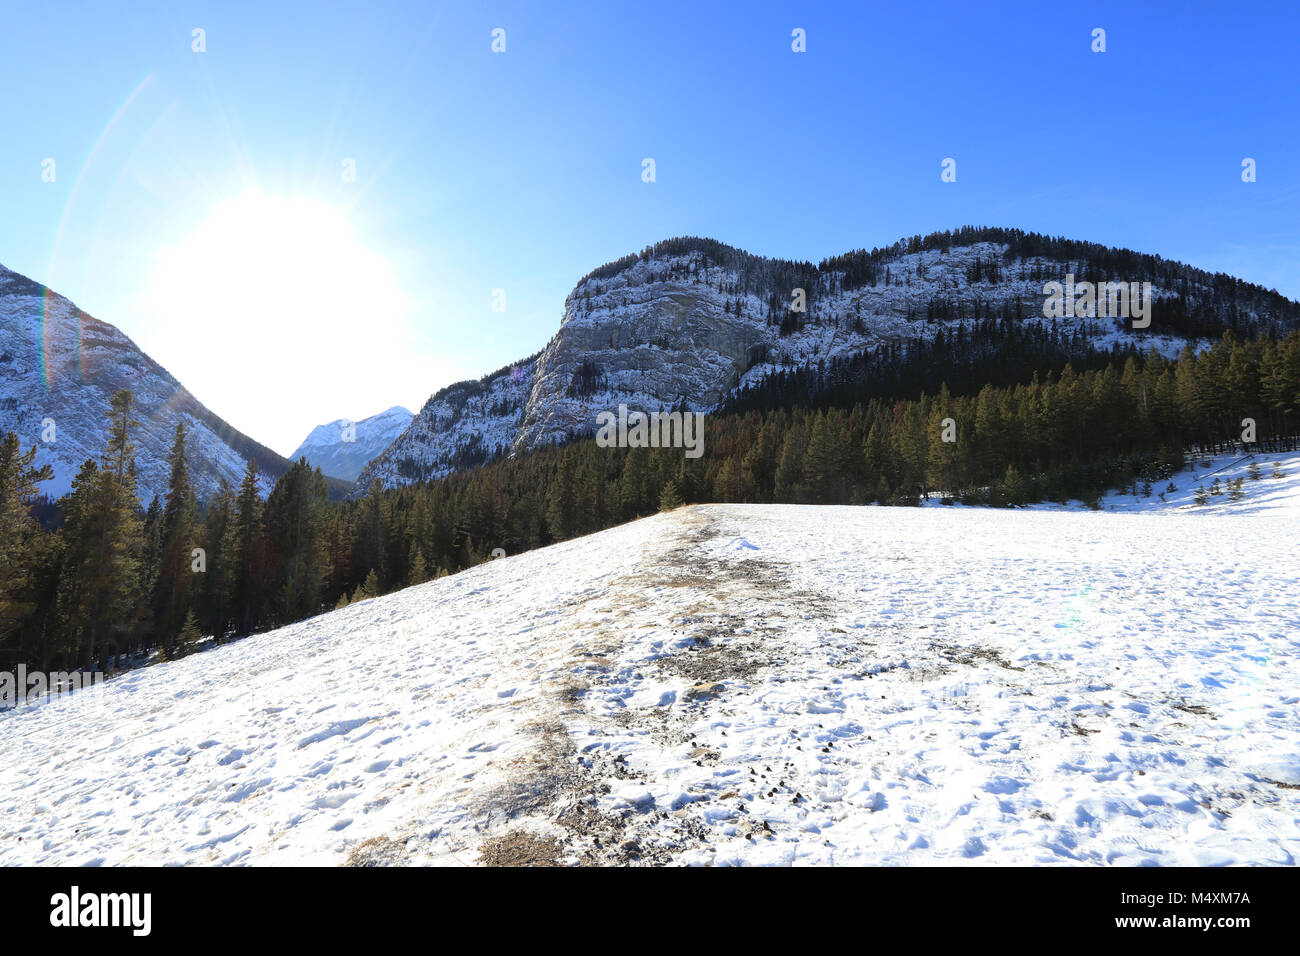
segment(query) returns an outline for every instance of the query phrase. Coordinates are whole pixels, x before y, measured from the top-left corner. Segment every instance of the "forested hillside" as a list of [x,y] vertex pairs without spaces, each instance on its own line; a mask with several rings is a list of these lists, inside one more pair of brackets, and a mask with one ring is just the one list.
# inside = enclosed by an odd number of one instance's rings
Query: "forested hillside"
[[[758,256],[709,238],[683,237],[666,240],[597,268],[579,280],[565,302],[559,330],[542,350],[475,381],[457,383],[433,394],[407,430],[362,472],[350,496],[366,495],[375,479],[385,489],[444,476],[457,470],[583,436],[600,410],[623,405],[645,411],[683,407],[711,414],[724,409],[789,407],[792,400],[821,407],[844,406],[873,395],[913,396],[946,380],[955,394],[990,384],[1014,384],[1073,364],[1077,372],[1109,357],[1155,350],[1172,359],[1187,342],[1200,350],[1229,331],[1241,338],[1284,337],[1300,327],[1300,304],[1257,285],[1144,253],[1005,228],[964,227],[826,259],[817,264]],[[1118,283],[1145,291],[1142,323],[1090,305],[1047,316],[1045,291],[1050,283],[1069,283]]]
[[0,648],[6,662],[68,667],[109,665],[120,654],[182,653],[203,635],[235,636],[288,623],[343,604],[487,561],[496,549],[514,553],[601,529],[686,502],[772,502],[909,505],[936,494],[957,502],[1012,506],[1040,500],[1093,499],[1108,487],[1131,486],[1142,495],[1160,494],[1188,447],[1240,443],[1252,418],[1259,449],[1294,448],[1300,431],[1300,332],[1281,340],[1239,340],[1230,333],[1203,354],[1187,349],[1177,360],[1129,354],[1099,367],[1031,375],[1029,382],[984,386],[958,395],[944,383],[915,397],[873,394],[843,406],[751,408],[706,417],[704,456],[688,460],[680,449],[604,448],[586,438],[396,490],[375,489],[361,500],[331,504],[323,475],[299,460],[280,478],[264,502],[252,461],[239,488],[224,486],[202,509],[195,495],[183,426],[174,435],[167,497],[143,507],[136,497],[130,393],[119,390],[106,412],[109,440],[99,460],[85,462],[70,494],[59,502],[60,526],[44,529],[29,510],[47,476],[11,432],[0,445]]

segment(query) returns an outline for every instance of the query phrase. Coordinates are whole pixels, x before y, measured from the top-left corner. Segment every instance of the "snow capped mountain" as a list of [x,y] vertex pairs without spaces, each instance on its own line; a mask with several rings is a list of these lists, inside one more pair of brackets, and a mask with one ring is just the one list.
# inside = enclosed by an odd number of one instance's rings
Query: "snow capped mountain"
[[264,490],[288,465],[283,458],[244,435],[209,410],[119,330],[84,313],[70,301],[35,282],[0,266],[0,432],[14,430],[24,447],[37,446],[37,465],[50,464],[55,477],[39,487],[50,498],[66,493],[83,461],[100,456],[107,434],[106,416],[111,393],[122,387],[133,391],[137,426],[132,436],[135,447],[139,496],[146,504],[153,495],[164,496],[168,477],[167,456],[178,420],[186,422],[192,476],[201,499],[213,494],[222,478],[237,487],[250,456],[256,460],[263,474]]
[[[352,495],[362,495],[374,479],[386,488],[440,476],[502,453],[515,453],[594,430],[596,413],[622,405],[648,411],[677,408],[708,412],[772,373],[855,356],[881,345],[932,338],[940,331],[992,319],[1080,332],[1086,347],[1104,350],[1119,342],[1176,355],[1207,314],[1228,327],[1290,329],[1300,324],[1300,306],[1260,288],[1152,256],[1004,230],[969,229],[943,239],[917,237],[880,251],[851,253],[817,265],[761,258],[711,240],[673,239],[597,269],[580,281],[566,301],[559,331],[541,352],[474,382],[459,383],[434,394],[404,433],[362,471]],[[1150,281],[1149,297],[1158,312],[1150,328],[1138,334],[1129,316],[1045,318],[1045,282]]]
[[409,410],[399,406],[394,406],[378,414],[359,421],[341,419],[315,428],[290,457],[295,461],[305,456],[310,464],[319,468],[326,474],[352,483],[369,462],[382,452],[403,432],[408,428],[414,416]]
[[0,792],[0,865],[544,863],[659,864],[1221,865],[1294,863],[1300,846],[1300,734],[1296,718],[1300,455],[1270,455],[1287,477],[1248,481],[1247,498],[1205,510],[1143,497],[1141,514],[996,509],[708,505],[681,509],[498,561],[164,664],[124,672],[94,689],[0,713],[0,766],[43,768],[13,775]]

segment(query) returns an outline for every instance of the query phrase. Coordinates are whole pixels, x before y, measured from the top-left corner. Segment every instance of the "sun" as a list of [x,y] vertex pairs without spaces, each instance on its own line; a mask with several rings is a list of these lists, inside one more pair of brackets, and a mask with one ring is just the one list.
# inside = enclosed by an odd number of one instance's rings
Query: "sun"
[[317,336],[346,332],[360,317],[369,318],[393,296],[391,269],[357,242],[344,213],[314,200],[250,194],[217,209],[208,221],[181,243],[162,252],[155,279],[156,297],[177,307],[177,320],[213,322],[230,331],[246,330],[264,341],[301,343],[304,332]]
[[[406,306],[391,265],[359,241],[345,211],[314,199],[250,193],[219,207],[187,237],[160,253],[144,300],[153,317],[153,352],[202,402],[220,398],[213,410],[259,440],[293,448],[293,432],[274,434],[295,408],[311,408],[309,422],[367,414],[405,334]],[[349,400],[364,404],[349,412]]]

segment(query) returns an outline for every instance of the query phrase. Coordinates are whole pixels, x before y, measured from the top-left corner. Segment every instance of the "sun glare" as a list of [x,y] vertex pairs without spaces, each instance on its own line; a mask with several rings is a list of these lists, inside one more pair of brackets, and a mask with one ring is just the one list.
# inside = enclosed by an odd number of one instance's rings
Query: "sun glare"
[[314,200],[250,194],[217,209],[199,229],[160,256],[146,299],[159,335],[156,354],[202,401],[229,394],[229,375],[248,381],[242,407],[216,408],[238,426],[261,436],[274,416],[258,415],[267,402],[315,405],[315,414],[361,415],[378,411],[363,405],[352,411],[349,396],[355,392],[357,403],[373,402],[375,376],[391,377],[394,348],[401,349],[406,309],[390,266],[359,243],[344,213]]

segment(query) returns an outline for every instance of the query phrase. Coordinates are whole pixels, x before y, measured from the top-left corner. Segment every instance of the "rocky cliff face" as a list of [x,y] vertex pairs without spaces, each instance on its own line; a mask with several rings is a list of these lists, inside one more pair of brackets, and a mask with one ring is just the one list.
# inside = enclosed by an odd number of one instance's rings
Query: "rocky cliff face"
[[66,493],[83,461],[101,455],[107,435],[106,417],[112,392],[123,387],[134,393],[138,425],[132,436],[135,447],[139,494],[146,504],[153,495],[165,496],[168,476],[167,458],[177,421],[185,421],[194,482],[201,499],[211,495],[222,478],[236,487],[242,478],[247,456],[257,459],[266,486],[288,466],[284,459],[245,436],[210,411],[118,329],[83,312],[67,299],[0,265],[0,432],[13,430],[24,448],[37,446],[37,465],[50,464],[55,478],[40,485],[40,493],[54,498]]
[[[540,353],[474,383],[461,383],[434,394],[404,434],[362,472],[353,494],[363,494],[375,480],[384,488],[441,476],[501,453],[516,453],[594,430],[596,413],[625,404],[633,409],[710,411],[737,391],[773,372],[857,354],[881,344],[933,336],[940,328],[989,317],[1044,324],[1044,284],[1075,273],[1095,279],[1151,280],[1156,302],[1179,300],[1179,310],[1221,308],[1224,280],[1241,290],[1242,318],[1295,326],[1300,308],[1273,293],[1153,257],[1077,244],[1036,254],[1000,241],[972,241],[936,249],[914,242],[817,265],[764,259],[708,240],[673,240],[592,272],[567,298],[559,331]],[[1056,320],[1059,328],[1082,327],[1096,349],[1134,339],[1128,318],[1065,316]],[[1141,346],[1176,355],[1187,339],[1155,326],[1142,335]],[[805,310],[792,312],[797,289],[803,289]],[[1083,250],[1076,259],[1067,253],[1076,246]]]

